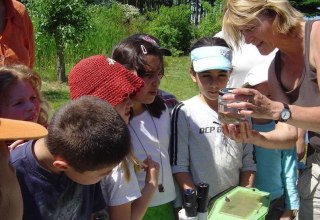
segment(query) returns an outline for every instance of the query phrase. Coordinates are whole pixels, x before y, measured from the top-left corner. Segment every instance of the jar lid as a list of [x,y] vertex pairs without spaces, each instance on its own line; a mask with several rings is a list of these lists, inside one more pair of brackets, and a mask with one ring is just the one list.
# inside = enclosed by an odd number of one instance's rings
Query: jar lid
[[231,93],[234,88],[224,88],[219,90],[219,95],[223,96],[224,94]]

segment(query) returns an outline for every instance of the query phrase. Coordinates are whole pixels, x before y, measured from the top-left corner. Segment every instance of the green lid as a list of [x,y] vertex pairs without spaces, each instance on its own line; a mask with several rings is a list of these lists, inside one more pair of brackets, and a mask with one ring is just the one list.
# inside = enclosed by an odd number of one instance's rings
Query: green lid
[[211,206],[208,217],[208,220],[231,220],[242,219],[259,220],[263,219],[267,213],[270,202],[270,194],[266,192],[260,191],[254,188],[236,187],[235,188],[223,194],[215,200],[215,201]]

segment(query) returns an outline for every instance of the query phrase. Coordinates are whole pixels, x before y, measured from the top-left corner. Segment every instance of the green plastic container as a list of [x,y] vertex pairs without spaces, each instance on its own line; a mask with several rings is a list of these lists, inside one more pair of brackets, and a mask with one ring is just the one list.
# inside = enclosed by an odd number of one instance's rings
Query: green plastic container
[[270,194],[266,192],[260,191],[256,188],[252,188],[240,187],[239,186],[227,191],[210,202],[209,209],[208,220],[238,220],[242,219],[251,220],[264,220],[267,213],[270,202]]

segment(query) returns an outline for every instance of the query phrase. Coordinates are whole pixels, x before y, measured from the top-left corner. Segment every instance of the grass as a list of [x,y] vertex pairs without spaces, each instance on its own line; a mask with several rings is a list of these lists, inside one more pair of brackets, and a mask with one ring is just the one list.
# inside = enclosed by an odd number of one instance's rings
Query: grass
[[[160,88],[176,96],[178,100],[182,101],[191,97],[198,93],[198,90],[196,86],[192,81],[189,75],[190,58],[185,56],[186,57],[165,57],[165,76],[161,82]],[[61,106],[69,100],[69,89],[67,83],[61,83],[44,80],[42,87],[42,92],[44,96],[49,102],[54,110],[58,109]]]

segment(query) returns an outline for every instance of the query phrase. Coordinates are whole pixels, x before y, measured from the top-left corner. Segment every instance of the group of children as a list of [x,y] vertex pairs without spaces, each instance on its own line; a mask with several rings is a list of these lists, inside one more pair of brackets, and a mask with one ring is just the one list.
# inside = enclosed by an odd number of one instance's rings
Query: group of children
[[[18,146],[14,142],[11,154],[11,164],[15,167],[22,193],[24,209],[23,219],[104,219],[161,219],[168,220],[176,218],[174,208],[181,208],[182,203],[176,199],[186,189],[194,189],[198,183],[204,182],[209,184],[209,197],[213,197],[233,186],[257,187],[266,190],[264,181],[271,175],[275,175],[277,190],[272,199],[288,198],[287,181],[282,181],[284,174],[282,167],[284,163],[294,171],[294,162],[286,162],[284,157],[292,152],[277,152],[277,174],[266,168],[268,160],[257,146],[237,143],[224,135],[218,116],[218,102],[219,90],[226,87],[232,68],[232,51],[223,39],[214,37],[204,37],[195,42],[191,48],[191,60],[190,77],[199,87],[199,94],[176,105],[171,113],[164,100],[159,94],[160,81],[164,74],[163,56],[172,54],[167,49],[161,48],[156,38],[145,34],[138,34],[125,39],[114,48],[111,58],[99,54],[83,59],[73,67],[68,77],[71,101],[57,111],[52,120],[48,122],[48,104],[41,96],[41,79],[35,72],[21,65],[0,68],[0,117],[36,122],[48,128],[48,137],[26,142]],[[291,203],[285,207],[290,209]],[[253,120],[253,124],[260,123]]]

